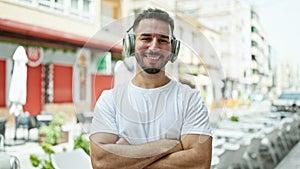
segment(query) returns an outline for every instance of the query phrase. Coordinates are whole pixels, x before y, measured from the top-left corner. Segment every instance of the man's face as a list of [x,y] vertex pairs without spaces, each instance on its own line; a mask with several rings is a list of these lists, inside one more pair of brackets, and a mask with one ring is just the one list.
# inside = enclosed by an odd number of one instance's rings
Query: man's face
[[146,72],[150,74],[155,74],[159,72],[163,69],[166,64],[170,59],[171,55],[171,32],[169,24],[165,22],[159,20],[153,19],[143,19],[139,24],[135,32],[135,55],[138,63],[142,69]]

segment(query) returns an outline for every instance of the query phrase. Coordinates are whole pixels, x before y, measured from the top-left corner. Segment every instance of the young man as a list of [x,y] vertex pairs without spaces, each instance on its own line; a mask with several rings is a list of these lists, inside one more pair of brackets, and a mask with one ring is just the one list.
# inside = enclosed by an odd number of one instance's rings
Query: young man
[[132,48],[132,53],[135,57],[137,62],[137,70],[136,74],[131,81],[123,85],[116,86],[111,90],[104,91],[96,103],[90,136],[92,165],[94,169],[107,168],[149,169],[153,168],[157,169],[164,168],[176,169],[177,168],[210,168],[212,146],[211,148],[212,137],[207,111],[200,92],[190,88],[172,79],[166,75],[164,68],[168,61],[174,61],[176,58],[176,40],[173,34],[174,26],[174,21],[166,12],[158,9],[149,9],[142,12],[134,21],[133,30],[134,34],[126,38],[131,38],[129,44],[123,44],[127,48]]

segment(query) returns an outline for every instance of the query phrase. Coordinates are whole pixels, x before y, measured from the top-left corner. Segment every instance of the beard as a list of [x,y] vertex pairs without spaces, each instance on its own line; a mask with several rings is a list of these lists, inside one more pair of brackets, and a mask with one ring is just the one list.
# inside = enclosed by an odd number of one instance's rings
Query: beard
[[149,74],[156,74],[160,72],[161,70],[162,69],[154,68],[143,68],[144,71]]
[[[143,51],[145,52],[135,53],[137,62],[138,64],[142,69],[144,71],[149,74],[156,74],[160,72],[165,66],[169,60],[170,56],[165,56],[161,53],[148,51]],[[146,57],[146,55],[150,55],[159,56],[159,59],[165,59],[163,58],[167,57],[169,58],[165,60],[164,63],[160,63],[162,64],[155,67],[151,67],[146,65],[146,63],[144,63],[143,58],[144,57]]]

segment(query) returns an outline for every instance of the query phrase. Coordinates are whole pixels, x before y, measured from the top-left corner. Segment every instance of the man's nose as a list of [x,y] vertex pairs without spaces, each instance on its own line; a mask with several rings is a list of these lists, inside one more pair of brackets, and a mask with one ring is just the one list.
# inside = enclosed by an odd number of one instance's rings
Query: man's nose
[[151,50],[155,49],[158,49],[159,47],[159,43],[157,38],[155,37],[154,37],[150,44],[149,49],[153,49]]

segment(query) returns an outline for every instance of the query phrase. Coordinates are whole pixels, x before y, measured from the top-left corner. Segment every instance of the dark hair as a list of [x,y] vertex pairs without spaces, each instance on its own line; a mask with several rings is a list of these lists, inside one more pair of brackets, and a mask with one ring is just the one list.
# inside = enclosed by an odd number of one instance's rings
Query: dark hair
[[169,24],[171,28],[171,32],[173,36],[174,24],[174,20],[170,17],[168,13],[164,11],[159,9],[154,9],[150,8],[146,10],[145,10],[138,15],[135,20],[133,26],[133,32],[137,28],[141,20],[146,19],[156,19],[165,22]]

